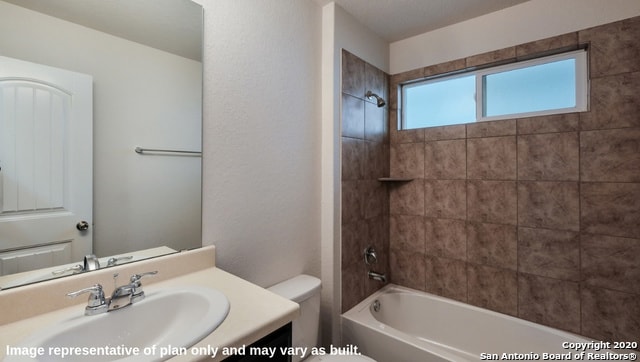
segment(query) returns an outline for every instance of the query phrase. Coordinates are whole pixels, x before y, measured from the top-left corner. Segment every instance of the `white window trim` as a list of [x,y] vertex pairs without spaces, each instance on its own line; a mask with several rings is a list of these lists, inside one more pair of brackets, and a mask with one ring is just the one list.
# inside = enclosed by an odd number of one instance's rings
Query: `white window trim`
[[[588,111],[589,103],[589,88],[588,65],[587,53],[586,49],[572,51],[498,66],[490,67],[484,69],[471,71],[463,71],[455,74],[443,76],[425,80],[414,81],[402,84],[398,91],[398,95],[401,100],[401,106],[399,110],[399,122],[400,130],[404,130],[406,125],[406,121],[404,116],[406,107],[406,97],[403,96],[405,88],[409,88],[427,83],[433,83],[450,80],[460,77],[475,76],[476,80],[476,118],[475,122],[480,122],[518,118],[524,118],[547,115]],[[487,75],[549,63],[567,59],[576,59],[576,103],[575,107],[509,114],[488,117],[483,115],[484,99],[483,88],[483,77]]]

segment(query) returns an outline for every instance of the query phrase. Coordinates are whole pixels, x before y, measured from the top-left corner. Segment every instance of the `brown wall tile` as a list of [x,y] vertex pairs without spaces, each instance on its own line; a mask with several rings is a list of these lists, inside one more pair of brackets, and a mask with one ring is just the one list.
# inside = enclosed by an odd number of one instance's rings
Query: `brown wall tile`
[[467,253],[465,224],[465,220],[444,219],[426,218],[425,223],[425,243],[427,255],[437,256],[460,260],[466,260]]
[[495,137],[467,139],[467,171],[469,179],[502,180],[516,180],[516,140],[515,136],[507,136],[505,137]]
[[[375,267],[377,271],[390,275],[389,258],[389,219],[390,203],[388,186],[376,180],[381,177],[389,176],[389,132],[387,111],[364,100],[364,85],[384,97],[388,84],[387,75],[346,51],[343,58],[343,71],[341,161],[342,174],[341,193],[341,234],[342,306],[343,310],[348,309],[385,284],[367,279],[365,266],[362,260],[364,247],[369,245],[374,246],[378,254],[378,262]],[[418,189],[422,196],[424,186],[420,185]]]
[[582,231],[588,233],[636,238],[640,238],[640,193],[640,183],[581,183],[581,219]]
[[515,226],[508,225],[481,223],[467,223],[467,253],[468,261],[479,264],[501,268],[516,270],[517,268],[518,253],[517,230]]
[[344,266],[343,264],[342,271],[342,311],[345,312],[355,306],[365,297],[364,292],[364,271],[361,265],[356,265]]
[[580,281],[580,241],[579,234],[575,232],[521,227],[518,230],[518,270],[519,272],[571,281]]
[[396,119],[393,115],[394,111],[390,111],[390,132],[389,130],[390,138],[390,142],[392,145],[396,144],[407,143],[424,142],[425,136],[425,129],[398,130],[393,124],[395,119]]
[[467,186],[468,220],[472,221],[516,225],[517,219],[517,200],[516,183],[511,181],[487,181],[469,180]]
[[365,143],[364,173],[364,179],[371,179],[375,180],[382,177],[388,177],[390,174],[390,165],[389,161],[390,157],[390,149],[388,144],[366,141]]
[[342,137],[342,166],[341,168],[342,180],[355,180],[362,179],[364,175],[365,147],[365,142],[361,140],[346,137]]
[[516,124],[517,124],[515,119],[511,119],[509,120],[505,120],[481,122],[471,123],[466,125],[467,138],[491,137],[496,136],[501,136],[516,135]]
[[525,226],[578,231],[580,227],[580,217],[579,219],[580,208],[579,191],[577,182],[538,182],[520,181],[518,184],[518,225]]
[[581,238],[582,275],[585,283],[591,286],[617,290],[620,291],[640,294],[640,240],[634,239],[587,234],[583,234]]
[[579,123],[580,113],[568,113],[564,114],[531,117],[527,118],[522,118],[517,120],[517,130],[518,134],[533,134],[544,133],[563,132],[576,131],[580,129]]
[[364,111],[364,103],[362,100],[346,94],[342,94],[342,136],[360,139],[364,139],[364,128],[365,124]]
[[427,141],[448,140],[455,139],[464,139],[466,136],[466,128],[464,124],[456,125],[437,127],[424,128],[424,140]]
[[425,152],[424,157],[425,161],[424,176],[427,179],[466,179],[466,142],[464,139],[461,140],[434,141],[425,143]]
[[427,256],[425,268],[426,270],[426,291],[431,293],[465,302],[467,301],[467,281],[466,262],[462,261],[432,256]]
[[518,279],[518,317],[528,320],[575,333],[580,333],[580,291],[578,283],[547,278],[521,273]]
[[425,215],[425,210],[424,185],[422,179],[418,179],[410,182],[394,185],[390,185],[389,189],[390,195],[390,214],[395,215]]
[[640,46],[637,41],[640,37],[640,19],[637,17],[620,21],[584,30],[579,32],[579,41],[582,43],[590,43],[590,72],[592,77],[602,77],[600,76],[636,71],[640,71],[640,63],[636,60],[640,58]]
[[600,78],[591,79],[590,100],[590,112],[585,112],[580,114],[581,129],[585,130],[600,129],[608,129],[626,127],[640,127],[640,99],[638,96],[638,89],[640,89],[640,72],[628,73]]
[[437,218],[445,218],[460,219],[464,220],[466,217],[466,184],[464,180],[424,180],[424,193],[425,199],[424,203],[425,211],[425,216]]
[[517,152],[518,154],[518,179],[523,180],[547,180],[570,181],[577,181],[579,177],[579,141],[577,132],[563,133],[528,135],[518,136]]
[[390,215],[390,244],[393,249],[404,251],[415,251],[425,253],[425,225],[423,216],[407,215]]
[[392,144],[390,150],[390,159],[391,157],[390,169],[391,175],[395,177],[403,177],[424,178],[424,145],[421,143],[405,143],[401,144]]
[[361,99],[364,98],[365,90],[364,91],[365,83],[365,64],[363,60],[346,51],[342,51],[342,92],[352,95]]
[[388,133],[387,129],[387,123],[386,108],[382,108],[378,107],[374,104],[365,101],[365,116],[364,139],[371,141],[382,143],[387,142],[388,144],[387,137]]
[[391,275],[392,273],[394,283],[418,290],[425,290],[425,256],[423,253],[411,252],[406,252],[392,249],[390,255],[391,256],[390,261]]
[[364,214],[363,197],[361,191],[362,186],[359,180],[350,180],[348,181],[342,181],[341,196],[342,224],[352,223],[364,218]]
[[517,315],[517,304],[518,300],[517,291],[517,273],[514,271],[470,264],[468,264],[468,300],[471,304],[503,313],[513,315]]
[[365,220],[361,219],[354,222],[343,224],[341,232],[341,244],[342,242],[341,254],[342,266],[346,267],[354,265],[361,265],[362,261],[365,240],[368,234],[367,225]]
[[367,219],[380,216],[387,215],[388,211],[388,190],[385,184],[383,184],[376,180],[362,180],[361,183],[360,190],[363,201],[362,200],[364,211],[364,218]]
[[386,74],[381,70],[374,66],[370,64],[365,62],[364,67],[364,91],[362,94],[363,99],[367,102],[375,104],[377,102],[374,100],[370,100],[365,97],[366,92],[370,90],[374,93],[382,97],[386,100],[387,99],[386,78]]
[[581,132],[580,141],[581,181],[636,182],[640,182],[640,128],[631,128],[629,129],[603,130]]
[[581,302],[582,334],[589,337],[599,340],[608,341],[638,341],[640,334],[640,298],[636,295],[598,288],[586,287],[581,288]]

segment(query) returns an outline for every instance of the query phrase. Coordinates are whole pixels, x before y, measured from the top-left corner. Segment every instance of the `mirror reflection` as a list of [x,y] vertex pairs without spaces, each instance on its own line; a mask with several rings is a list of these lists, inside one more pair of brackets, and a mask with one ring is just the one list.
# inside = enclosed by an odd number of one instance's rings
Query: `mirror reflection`
[[120,264],[201,246],[201,187],[202,7],[190,0],[54,0],[45,2],[36,0],[0,0],[0,289]]

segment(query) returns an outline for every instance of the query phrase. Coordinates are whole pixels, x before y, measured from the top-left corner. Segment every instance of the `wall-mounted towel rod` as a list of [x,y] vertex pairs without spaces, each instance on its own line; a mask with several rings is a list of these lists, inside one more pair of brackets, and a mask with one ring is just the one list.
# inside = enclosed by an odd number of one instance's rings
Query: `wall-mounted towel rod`
[[173,150],[167,149],[152,149],[148,148],[136,147],[135,150],[136,153],[142,154],[146,152],[152,152],[169,153],[173,153],[184,154],[201,156],[202,153],[198,151]]

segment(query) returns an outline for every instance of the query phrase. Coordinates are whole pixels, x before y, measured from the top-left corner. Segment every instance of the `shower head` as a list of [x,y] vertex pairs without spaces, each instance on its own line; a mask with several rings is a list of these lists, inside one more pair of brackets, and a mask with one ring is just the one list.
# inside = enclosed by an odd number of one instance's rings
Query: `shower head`
[[385,100],[376,94],[369,90],[369,91],[366,92],[365,96],[369,99],[375,98],[377,102],[377,106],[380,107],[386,106],[384,105],[386,104]]

